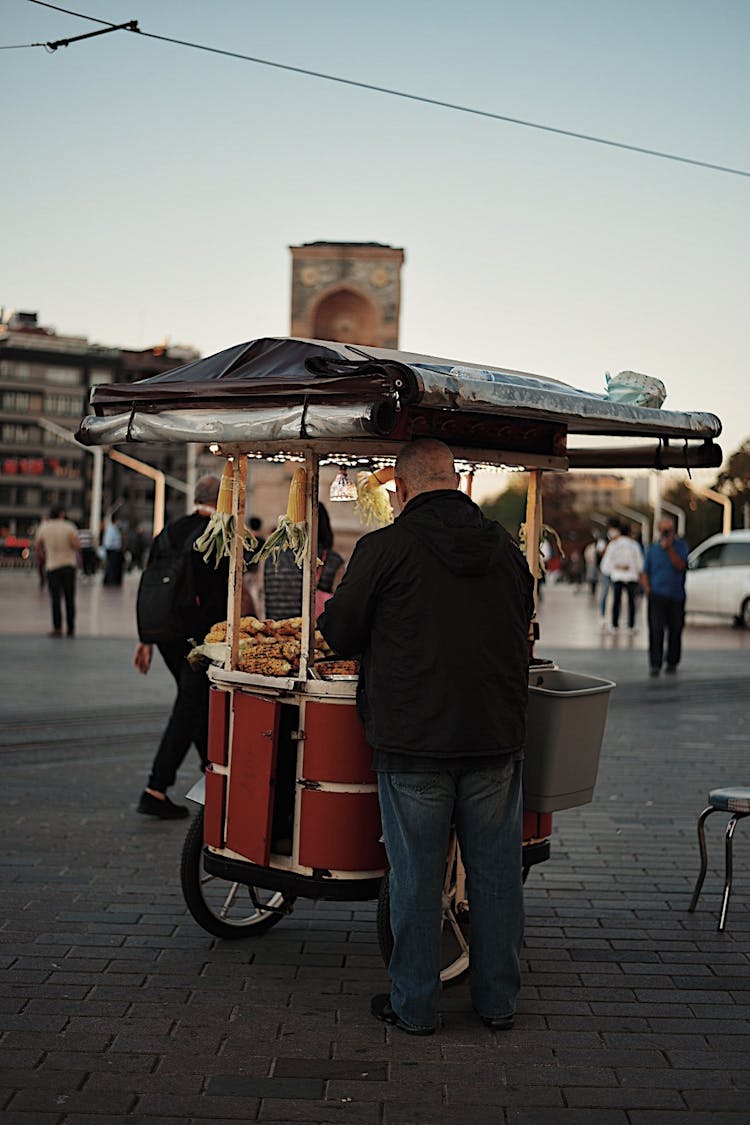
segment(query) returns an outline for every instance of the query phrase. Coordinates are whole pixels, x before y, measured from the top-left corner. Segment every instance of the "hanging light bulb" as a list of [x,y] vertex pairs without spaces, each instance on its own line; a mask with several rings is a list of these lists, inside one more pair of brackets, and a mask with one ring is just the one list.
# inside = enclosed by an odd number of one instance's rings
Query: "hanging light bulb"
[[330,487],[329,498],[331,502],[349,501],[353,501],[357,499],[357,493],[356,484],[349,480],[346,468],[341,467]]

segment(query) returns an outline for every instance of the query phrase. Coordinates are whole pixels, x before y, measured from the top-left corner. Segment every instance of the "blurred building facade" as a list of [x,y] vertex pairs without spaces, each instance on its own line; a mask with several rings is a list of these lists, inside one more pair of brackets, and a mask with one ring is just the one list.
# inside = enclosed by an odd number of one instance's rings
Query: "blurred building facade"
[[[100,383],[136,381],[179,366],[199,356],[194,348],[160,345],[141,351],[106,346],[90,342],[86,337],[59,334],[52,328],[40,325],[37,312],[0,311],[0,529],[17,536],[29,535],[52,505],[61,505],[76,524],[89,525],[92,457],[85,449],[43,425],[44,420],[73,436],[88,408],[90,388]],[[103,513],[116,511],[126,525],[150,525],[153,512],[153,482],[105,459]],[[184,480],[186,454],[183,446],[150,446],[144,459],[156,467]],[[169,516],[184,511],[185,499],[175,490],[168,490]]]

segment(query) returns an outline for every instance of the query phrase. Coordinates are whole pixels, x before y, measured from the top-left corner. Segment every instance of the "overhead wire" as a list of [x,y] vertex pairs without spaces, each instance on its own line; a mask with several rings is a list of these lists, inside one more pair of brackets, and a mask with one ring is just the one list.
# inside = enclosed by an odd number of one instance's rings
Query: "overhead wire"
[[554,126],[478,108],[331,74],[246,54],[145,31],[137,27],[128,28],[60,7],[45,0],[29,0],[29,2],[118,29],[130,30],[141,37],[280,70],[432,106],[578,140],[722,173],[750,178],[750,170],[715,163],[660,150]]

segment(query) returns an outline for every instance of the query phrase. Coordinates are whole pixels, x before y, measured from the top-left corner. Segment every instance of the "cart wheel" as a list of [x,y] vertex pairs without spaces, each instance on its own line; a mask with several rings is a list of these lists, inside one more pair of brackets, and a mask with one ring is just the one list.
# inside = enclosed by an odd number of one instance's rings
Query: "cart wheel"
[[184,843],[181,861],[181,882],[184,899],[192,916],[203,929],[219,938],[230,939],[245,938],[262,934],[281,920],[284,915],[290,913],[294,900],[279,892],[269,891],[221,879],[206,872],[203,865],[203,809],[193,820]]
[[[466,902],[456,902],[456,872],[457,844],[456,835],[452,833],[447,859],[442,899],[442,965],[440,976],[443,984],[452,984],[461,980],[469,970],[469,912]],[[390,924],[390,902],[388,872],[382,880],[378,901],[377,916],[377,932],[380,951],[384,961],[388,965],[393,949],[393,937]]]

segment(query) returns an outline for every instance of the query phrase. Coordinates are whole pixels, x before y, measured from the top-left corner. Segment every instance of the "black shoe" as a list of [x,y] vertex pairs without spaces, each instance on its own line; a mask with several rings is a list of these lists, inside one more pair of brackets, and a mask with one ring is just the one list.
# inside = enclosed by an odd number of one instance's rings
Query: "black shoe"
[[665,670],[667,674],[675,674],[677,670],[677,665],[667,665]]
[[371,1013],[377,1019],[409,1034],[420,1036],[428,1036],[434,1034],[435,1028],[417,1028],[404,1023],[391,1006],[389,994],[378,994],[371,999]]
[[174,804],[169,798],[159,799],[144,791],[141,795],[137,809],[138,813],[164,819],[180,819],[190,815],[187,807]]
[[649,677],[658,677],[660,674],[660,668],[656,667],[651,667],[649,670]]
[[496,1031],[511,1030],[514,1024],[514,1015],[499,1017],[484,1016],[480,1014],[480,1017],[484,1026],[492,1030]]

